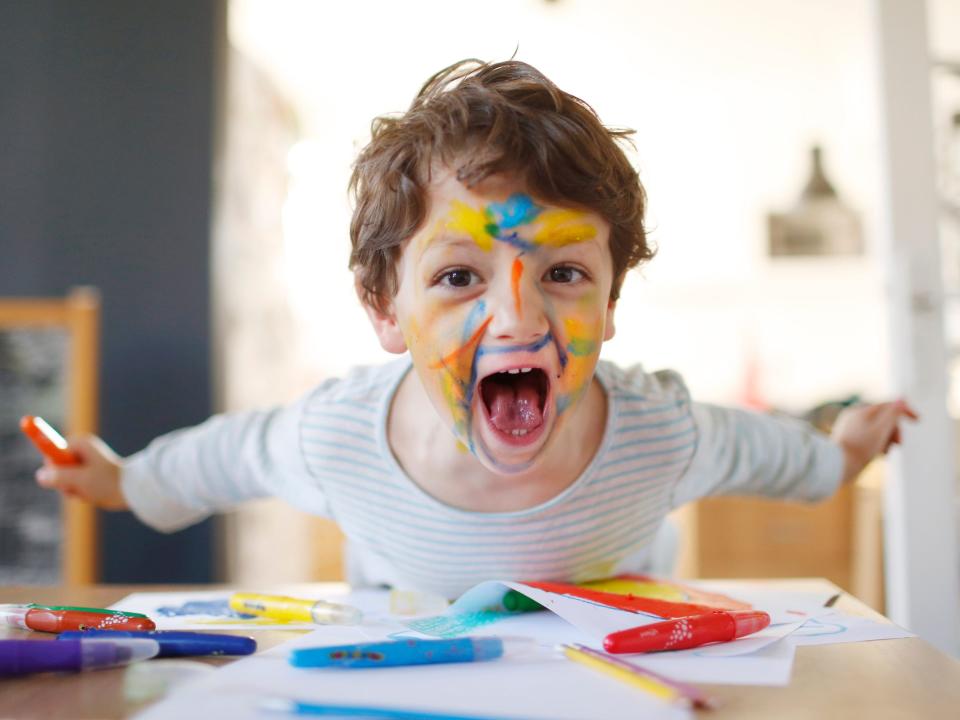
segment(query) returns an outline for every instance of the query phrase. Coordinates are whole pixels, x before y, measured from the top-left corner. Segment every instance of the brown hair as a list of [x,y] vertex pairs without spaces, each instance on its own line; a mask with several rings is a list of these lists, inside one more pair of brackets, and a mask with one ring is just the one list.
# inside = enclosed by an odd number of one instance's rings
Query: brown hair
[[371,126],[372,138],[355,162],[349,187],[355,198],[351,230],[352,250],[349,267],[355,270],[365,303],[385,312],[397,290],[396,266],[403,243],[419,229],[428,212],[427,188],[434,163],[461,163],[455,169],[458,180],[468,187],[495,173],[516,174],[533,196],[542,201],[592,210],[609,222],[614,274],[611,300],[617,299],[625,271],[654,256],[644,230],[645,192],[621,145],[633,131],[605,128],[589,104],[561,90],[533,66],[514,60],[489,64],[466,59],[438,72],[427,81],[404,115],[376,117]]

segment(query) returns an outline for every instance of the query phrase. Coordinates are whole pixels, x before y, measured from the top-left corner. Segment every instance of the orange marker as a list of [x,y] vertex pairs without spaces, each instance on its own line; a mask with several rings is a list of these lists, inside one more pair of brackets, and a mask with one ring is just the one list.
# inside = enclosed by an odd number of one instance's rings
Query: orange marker
[[23,416],[20,421],[20,428],[31,440],[43,455],[55,465],[76,465],[82,462],[79,456],[69,449],[67,442],[54,428],[41,418],[37,416]]

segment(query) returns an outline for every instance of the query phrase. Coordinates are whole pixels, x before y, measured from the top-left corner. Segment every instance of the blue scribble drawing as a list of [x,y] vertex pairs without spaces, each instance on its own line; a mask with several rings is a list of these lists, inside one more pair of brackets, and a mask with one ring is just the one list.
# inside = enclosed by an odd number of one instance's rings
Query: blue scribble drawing
[[431,617],[411,620],[405,623],[406,626],[421,633],[446,638],[467,634],[479,627],[493,623],[516,614],[505,610],[481,610],[481,611],[448,615],[442,615]]
[[810,618],[805,624],[795,631],[794,635],[811,636],[820,636],[840,634],[846,631],[847,627],[842,624],[825,622],[816,618]]
[[187,615],[206,615],[224,618],[244,619],[244,620],[256,618],[257,616],[249,614],[240,613],[230,608],[227,598],[222,600],[196,601],[189,601],[179,606],[166,606],[157,608],[156,613],[165,617],[173,617]]

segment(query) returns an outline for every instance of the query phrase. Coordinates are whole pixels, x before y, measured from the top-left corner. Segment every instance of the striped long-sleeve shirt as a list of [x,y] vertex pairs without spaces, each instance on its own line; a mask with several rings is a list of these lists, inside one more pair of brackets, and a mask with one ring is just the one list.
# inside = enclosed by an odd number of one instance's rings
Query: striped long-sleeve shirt
[[536,507],[510,512],[473,512],[451,507],[427,494],[404,473],[389,447],[386,431],[390,400],[411,364],[404,359],[376,368],[358,368],[342,379],[326,381],[294,405],[275,410],[216,416],[201,425],[165,435],[125,462],[121,486],[132,510],[141,520],[160,530],[173,531],[248,499],[277,495],[305,511],[334,519],[349,540],[349,580],[356,585],[379,584],[430,591],[452,598],[485,579],[578,581],[648,568],[653,538],[669,510],[691,500],[711,494],[753,494],[811,500],[828,496],[838,487],[843,456],[837,446],[802,423],[691,402],[681,378],[673,372],[646,373],[638,366],[626,369],[601,361],[596,375],[608,397],[605,432],[598,452],[581,476],[561,493]]

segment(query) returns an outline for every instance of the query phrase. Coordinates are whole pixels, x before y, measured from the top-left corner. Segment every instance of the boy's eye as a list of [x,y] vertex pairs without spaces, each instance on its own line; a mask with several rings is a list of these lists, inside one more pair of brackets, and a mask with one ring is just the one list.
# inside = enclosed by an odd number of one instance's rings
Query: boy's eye
[[476,276],[472,271],[462,268],[459,268],[442,273],[438,278],[437,282],[445,286],[458,288],[469,287],[473,282]]
[[547,275],[551,282],[560,283],[573,283],[585,278],[585,274],[580,270],[571,266],[564,265],[552,267],[548,272]]

